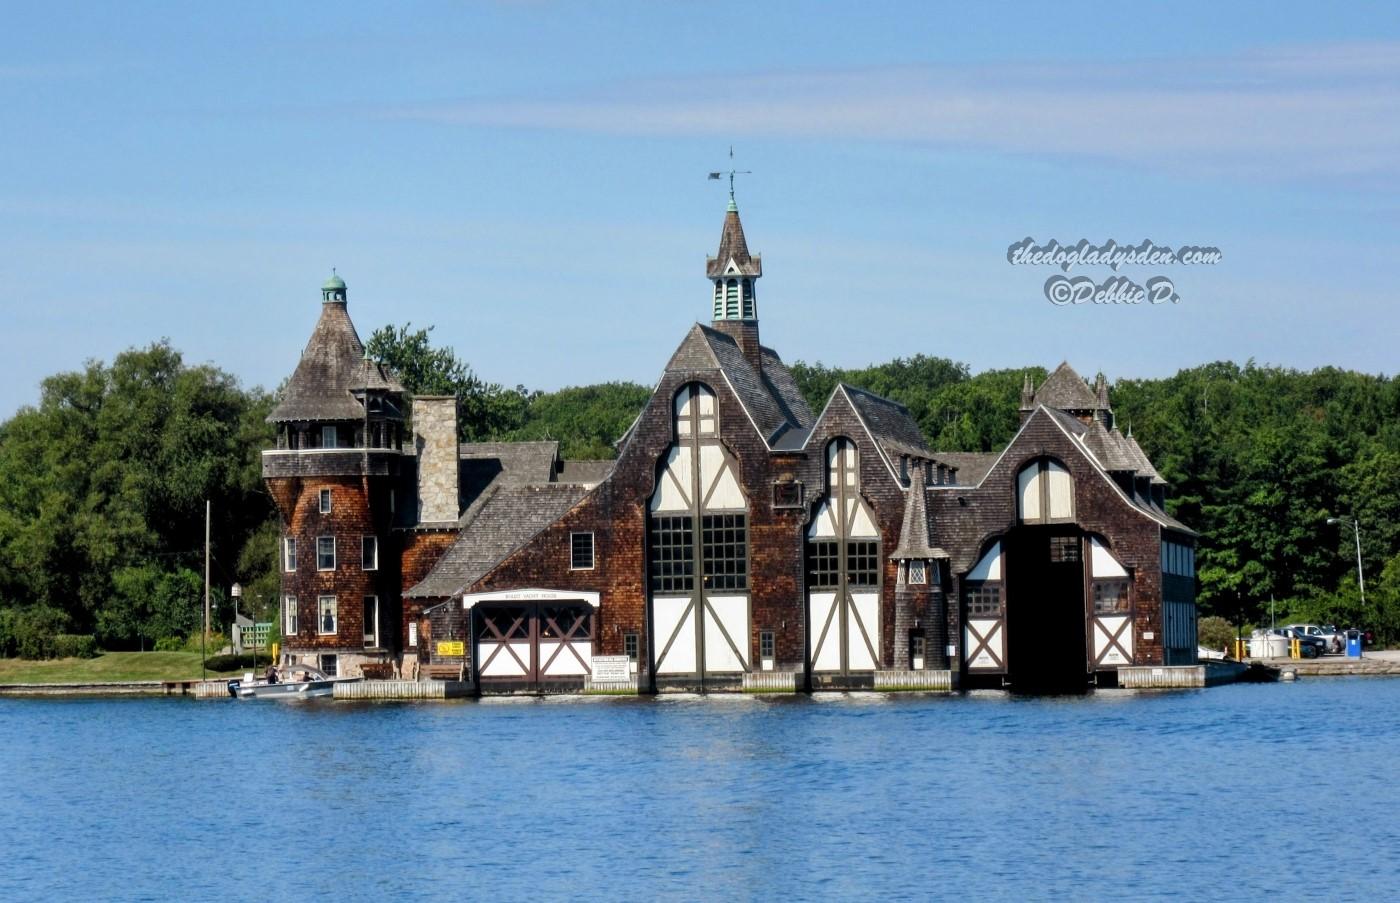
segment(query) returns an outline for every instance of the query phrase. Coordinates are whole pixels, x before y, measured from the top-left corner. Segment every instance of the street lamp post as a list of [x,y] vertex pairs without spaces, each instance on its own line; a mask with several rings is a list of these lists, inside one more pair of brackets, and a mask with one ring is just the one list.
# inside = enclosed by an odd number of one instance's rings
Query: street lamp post
[[1329,517],[1326,523],[1345,526],[1353,530],[1355,542],[1359,589],[1361,602],[1364,610],[1365,605],[1364,576],[1362,565],[1362,560],[1360,538],[1359,522],[1354,516],[1349,523],[1345,518]]

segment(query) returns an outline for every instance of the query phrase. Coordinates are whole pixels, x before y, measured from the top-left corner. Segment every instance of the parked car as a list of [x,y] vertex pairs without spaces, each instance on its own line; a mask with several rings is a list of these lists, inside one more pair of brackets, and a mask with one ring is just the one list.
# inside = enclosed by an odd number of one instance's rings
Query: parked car
[[1293,630],[1301,635],[1320,638],[1325,642],[1325,652],[1332,654],[1341,654],[1345,652],[1346,641],[1344,633],[1338,630],[1333,626],[1323,626],[1308,624],[1288,624],[1285,629]]
[[1312,636],[1294,627],[1276,628],[1273,632],[1290,639],[1297,638],[1300,642],[1300,654],[1306,658],[1317,658],[1324,654],[1327,648],[1327,641],[1318,636]]

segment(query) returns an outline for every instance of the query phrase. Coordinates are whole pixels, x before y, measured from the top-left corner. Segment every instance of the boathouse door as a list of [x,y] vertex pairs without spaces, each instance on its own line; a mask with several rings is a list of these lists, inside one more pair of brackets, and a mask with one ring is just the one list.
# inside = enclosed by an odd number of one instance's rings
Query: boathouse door
[[563,599],[540,602],[500,601],[482,602],[472,607],[475,673],[482,689],[523,690],[579,684],[591,673],[593,608],[586,600]]
[[849,439],[838,438],[829,443],[826,451],[827,493],[815,512],[807,534],[808,618],[810,665],[812,672],[833,672],[872,671],[878,667],[880,643],[880,583],[881,569],[880,538],[872,513],[860,494],[857,446]]
[[656,487],[649,502],[648,558],[652,634],[650,646],[656,676],[702,681],[708,675],[736,675],[750,670],[750,619],[747,500],[741,488],[737,463],[719,439],[719,408],[713,391],[695,382],[682,388],[674,398],[673,419],[674,440],[658,470]]
[[1013,529],[1004,539],[1006,576],[1007,666],[1011,684],[1014,688],[1082,690],[1087,684],[1088,662],[1083,540],[1076,526],[1024,526]]

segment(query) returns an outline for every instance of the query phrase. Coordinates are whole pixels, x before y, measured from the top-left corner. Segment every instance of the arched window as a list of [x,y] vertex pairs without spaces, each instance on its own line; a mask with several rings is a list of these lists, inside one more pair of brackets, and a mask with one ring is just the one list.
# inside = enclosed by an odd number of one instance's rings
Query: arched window
[[724,313],[724,293],[723,284],[717,280],[714,285],[713,308],[713,319],[718,320],[723,319]]
[[734,279],[729,279],[726,283],[726,303],[725,314],[726,318],[733,319],[739,318],[740,312],[740,305],[738,280]]
[[718,414],[716,397],[709,387],[700,383],[691,383],[680,390],[676,395],[674,401],[674,436],[679,440],[695,436],[702,437],[712,437],[718,435]]
[[742,315],[744,319],[756,319],[755,311],[753,285],[752,279],[745,278],[742,283]]
[[1018,516],[1023,523],[1044,523],[1073,520],[1074,516],[1072,477],[1066,467],[1058,461],[1050,458],[1040,458],[1025,465],[1017,474],[1017,490]]

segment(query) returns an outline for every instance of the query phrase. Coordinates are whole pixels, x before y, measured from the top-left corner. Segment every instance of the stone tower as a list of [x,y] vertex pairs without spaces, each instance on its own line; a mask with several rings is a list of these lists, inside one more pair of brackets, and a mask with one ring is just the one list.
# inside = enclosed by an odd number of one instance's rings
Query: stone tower
[[279,562],[282,577],[281,618],[285,662],[311,664],[342,675],[357,675],[362,663],[394,661],[399,649],[399,558],[391,530],[396,508],[404,502],[395,492],[402,465],[404,436],[403,388],[391,374],[368,358],[347,311],[346,283],[335,274],[323,284],[320,316],[282,398],[267,419],[277,427],[277,446],[263,452],[263,478],[280,512],[282,535]]

